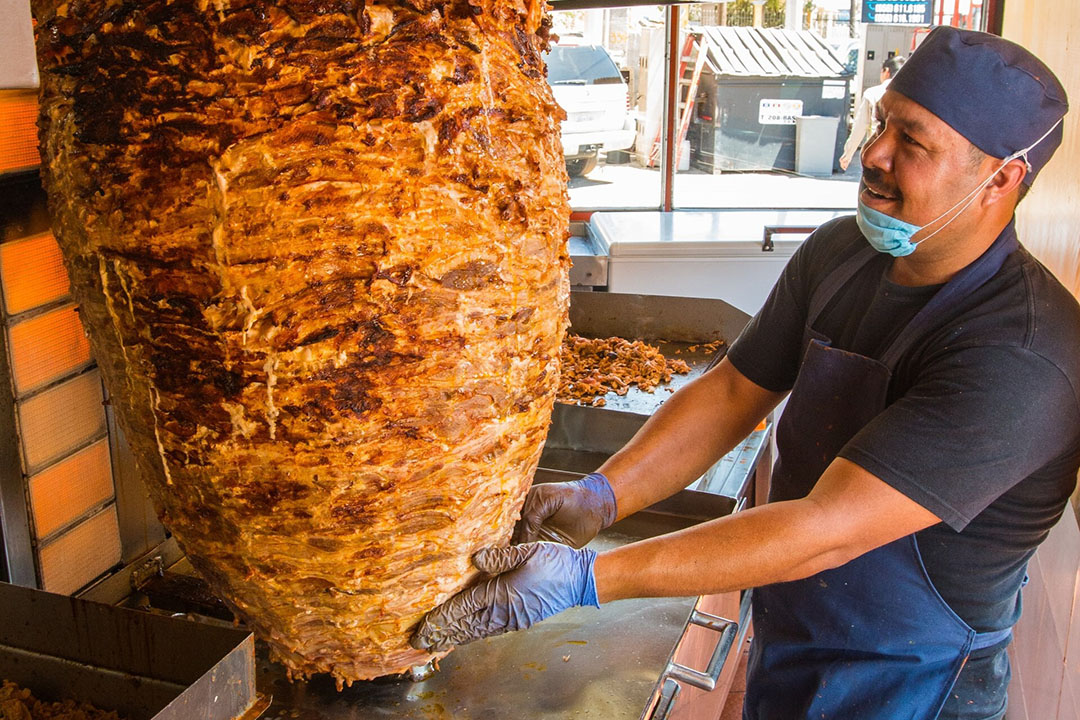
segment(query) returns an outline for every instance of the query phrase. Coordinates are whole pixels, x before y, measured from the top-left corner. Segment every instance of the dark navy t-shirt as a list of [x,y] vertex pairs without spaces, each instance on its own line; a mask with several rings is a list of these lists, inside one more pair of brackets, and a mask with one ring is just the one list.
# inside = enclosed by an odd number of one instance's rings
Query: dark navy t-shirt
[[[944,520],[916,536],[930,577],[945,600],[971,627],[982,632],[1010,627],[1020,615],[1019,593],[1028,559],[1059,518],[1075,486],[1080,455],[1080,305],[1051,273],[1022,248],[1008,258],[1000,271],[972,295],[954,304],[897,364],[889,390],[889,405],[839,452]],[[727,354],[736,368],[754,383],[773,391],[788,391],[793,387],[803,352],[807,305],[814,290],[834,268],[866,245],[852,217],[823,224],[795,253],[764,306]],[[893,258],[883,254],[862,269],[823,311],[813,328],[831,339],[833,346],[876,358],[939,288],[897,286],[885,277]]]

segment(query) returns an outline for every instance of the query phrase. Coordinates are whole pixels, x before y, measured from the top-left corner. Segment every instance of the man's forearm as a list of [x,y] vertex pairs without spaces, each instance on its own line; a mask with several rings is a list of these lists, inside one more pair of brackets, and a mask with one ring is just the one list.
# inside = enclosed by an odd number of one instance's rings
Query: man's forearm
[[805,499],[773,503],[667,535],[628,545],[600,554],[595,563],[596,588],[601,602],[630,597],[681,596],[718,593],[808,577],[818,572],[838,566],[866,552],[940,522],[934,514],[862,468],[844,459],[834,461]]
[[725,360],[720,365],[686,386],[667,400],[626,446],[601,466],[600,470],[609,478],[617,499],[618,517],[624,517],[678,491],[700,476],[721,457],[746,437],[784,395],[779,393],[771,393],[751,383]]
[[778,582],[800,579],[850,560],[817,525],[816,514],[808,500],[770,504],[674,533],[624,546],[598,555],[595,567],[597,592],[601,602],[633,597],[686,596],[727,592]]

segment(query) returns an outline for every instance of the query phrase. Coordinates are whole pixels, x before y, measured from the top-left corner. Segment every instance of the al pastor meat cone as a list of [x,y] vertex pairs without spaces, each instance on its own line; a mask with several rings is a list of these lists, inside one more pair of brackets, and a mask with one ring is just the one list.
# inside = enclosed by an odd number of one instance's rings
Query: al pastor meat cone
[[421,616],[474,578],[469,556],[480,547],[507,542],[540,454],[555,394],[568,303],[567,202],[557,107],[543,76],[548,23],[537,0],[136,2],[109,0],[35,1],[41,88],[43,178],[74,291],[112,399],[157,509],[203,576],[297,676],[331,672],[341,683],[399,672],[430,658],[408,646],[408,635]]

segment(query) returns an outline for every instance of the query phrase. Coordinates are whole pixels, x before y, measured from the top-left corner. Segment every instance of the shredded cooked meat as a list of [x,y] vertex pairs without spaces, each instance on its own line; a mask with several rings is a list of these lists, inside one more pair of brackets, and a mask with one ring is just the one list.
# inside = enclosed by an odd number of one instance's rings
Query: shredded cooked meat
[[543,0],[147,0],[143,2],[33,0],[38,32],[43,172],[57,235],[104,380],[159,514],[214,590],[263,638],[295,677],[330,672],[341,683],[404,671],[431,658],[406,642],[418,619],[476,576],[469,557],[480,547],[507,542],[541,452],[557,387],[559,352],[568,310],[568,203],[558,107],[545,80],[542,53],[549,41]]
[[116,712],[100,710],[92,705],[68,699],[61,702],[45,702],[34,698],[30,691],[4,679],[0,685],[0,720],[123,720]]
[[626,394],[632,385],[651,394],[658,386],[671,380],[673,374],[689,374],[690,368],[684,360],[666,358],[657,347],[639,340],[633,341],[616,337],[592,339],[569,333],[562,343],[562,367],[558,397],[559,402],[598,406],[606,405],[604,395],[613,392],[621,396]]

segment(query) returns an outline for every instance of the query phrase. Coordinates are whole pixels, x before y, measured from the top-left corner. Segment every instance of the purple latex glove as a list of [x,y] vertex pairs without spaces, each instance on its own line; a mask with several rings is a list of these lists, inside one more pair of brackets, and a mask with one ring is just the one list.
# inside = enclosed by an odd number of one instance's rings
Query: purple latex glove
[[484,637],[527,628],[544,619],[572,607],[584,605],[599,607],[593,570],[596,553],[588,549],[574,549],[562,544],[541,542],[502,548],[487,548],[476,553],[472,559],[477,568],[493,576],[460,592],[432,611],[423,619],[411,640],[412,647],[437,653]]
[[602,473],[591,473],[580,479],[566,482],[536,484],[530,490],[522,510],[521,518],[516,527],[513,542],[517,544],[543,540],[563,543],[576,548],[584,547],[603,529],[611,525],[617,516],[617,507],[614,492],[607,478]]

